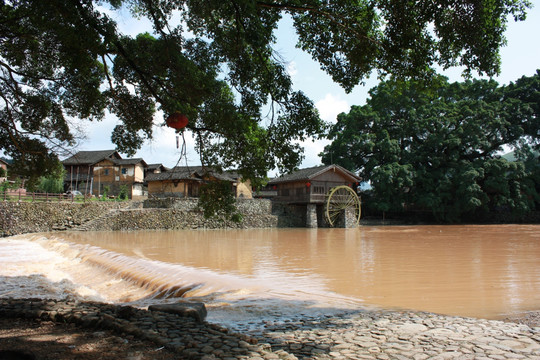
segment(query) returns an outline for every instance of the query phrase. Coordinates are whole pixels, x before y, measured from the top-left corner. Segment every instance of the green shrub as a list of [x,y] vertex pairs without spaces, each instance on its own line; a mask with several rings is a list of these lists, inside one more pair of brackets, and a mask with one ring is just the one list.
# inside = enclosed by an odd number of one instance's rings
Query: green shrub
[[104,186],[103,194],[102,195],[101,199],[102,201],[106,201],[108,196],[109,190],[110,192],[110,187],[108,186]]
[[236,200],[232,191],[230,183],[225,181],[212,181],[201,186],[200,188],[198,204],[198,209],[203,211],[204,217],[207,218],[223,216],[235,222],[240,222],[242,218],[241,214],[237,212],[236,204]]
[[63,179],[54,177],[55,176],[48,176],[44,177],[41,177],[39,181],[38,188],[37,190],[40,192],[49,193],[62,193],[64,188]]
[[126,185],[122,185],[120,188],[120,193],[119,191],[118,199],[122,201],[128,200],[128,189]]

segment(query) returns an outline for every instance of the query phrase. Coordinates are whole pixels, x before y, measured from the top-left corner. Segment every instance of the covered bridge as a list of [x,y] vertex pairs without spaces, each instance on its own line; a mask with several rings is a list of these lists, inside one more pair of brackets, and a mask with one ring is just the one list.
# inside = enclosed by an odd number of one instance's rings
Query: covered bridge
[[[362,179],[350,171],[338,165],[333,164],[301,169],[288,174],[284,175],[271,180],[268,185],[277,192],[274,201],[297,206],[306,211],[306,226],[311,227],[317,227],[319,224],[325,226],[324,217],[325,207],[330,191],[339,186],[347,186],[355,190]],[[349,227],[345,222],[344,226]]]

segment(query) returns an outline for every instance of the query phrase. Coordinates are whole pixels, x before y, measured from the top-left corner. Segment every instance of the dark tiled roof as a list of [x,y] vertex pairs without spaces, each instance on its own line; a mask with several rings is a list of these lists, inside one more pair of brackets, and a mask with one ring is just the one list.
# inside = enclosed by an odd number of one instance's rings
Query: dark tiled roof
[[194,172],[190,169],[186,168],[179,168],[177,167],[170,170],[164,172],[158,173],[150,173],[145,176],[145,181],[155,181],[176,180],[199,180],[193,177]]
[[113,157],[120,158],[120,155],[114,150],[101,150],[97,151],[80,151],[74,155],[62,161],[63,164],[67,166],[74,165],[91,165],[96,163],[104,159]]
[[146,162],[141,158],[135,158],[131,159],[112,159],[112,162],[117,165],[135,165],[142,162],[143,166],[147,166]]
[[148,173],[145,179],[147,181],[181,180],[201,180],[204,176],[208,175],[220,180],[232,182],[236,180],[226,172],[219,172],[207,167],[200,166],[186,167],[182,166],[178,166],[166,171],[159,173]]
[[190,167],[186,167],[180,166],[182,167],[176,167],[171,170],[177,169],[187,171],[189,170],[193,175],[201,178],[208,175],[220,180],[227,181],[235,181],[235,178],[231,174],[233,173],[219,171],[211,167],[197,166]]
[[287,182],[306,181],[311,180],[316,177],[325,172],[330,170],[335,169],[341,172],[346,176],[351,178],[352,181],[359,181],[361,180],[358,176],[346,169],[338,165],[332,164],[334,165],[324,165],[313,167],[301,169],[295,171],[289,174],[284,175],[273,179],[268,182],[268,184],[274,184]]
[[157,163],[159,164],[147,164],[147,169],[151,171],[158,169],[161,169],[162,171],[171,170],[169,169],[161,164],[162,163]]
[[171,171],[188,171],[192,173],[201,173],[205,167],[201,166],[176,166],[172,168]]

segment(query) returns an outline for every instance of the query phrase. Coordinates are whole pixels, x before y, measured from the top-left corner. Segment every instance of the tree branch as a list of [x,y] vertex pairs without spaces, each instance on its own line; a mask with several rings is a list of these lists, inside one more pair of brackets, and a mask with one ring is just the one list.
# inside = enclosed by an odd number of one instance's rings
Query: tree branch
[[[257,5],[263,8],[277,9],[300,13],[301,12],[308,12],[317,14],[322,16],[328,19],[333,23],[347,31],[351,32],[358,36],[378,45],[382,45],[379,41],[360,33],[356,30],[346,24],[347,20],[340,16],[336,17],[335,14],[325,11],[320,10],[316,7],[302,6],[298,6],[289,4],[281,3],[270,3],[258,1]],[[338,18],[343,21],[338,21]]]

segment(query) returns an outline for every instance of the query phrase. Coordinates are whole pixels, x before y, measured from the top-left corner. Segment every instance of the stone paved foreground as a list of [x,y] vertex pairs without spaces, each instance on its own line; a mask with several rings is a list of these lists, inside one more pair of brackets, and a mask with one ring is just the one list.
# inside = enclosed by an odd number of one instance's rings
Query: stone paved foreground
[[28,300],[0,299],[0,317],[20,317],[76,323],[83,327],[96,328],[105,328],[151,340],[176,351],[180,359],[265,359],[415,359],[540,359],[540,328],[506,322],[443,316],[427,313],[384,311],[367,311],[350,313],[338,318],[292,320],[276,323],[267,323],[262,329],[250,334],[237,334],[213,324],[197,322],[170,314],[89,302],[79,302],[44,300]]
[[343,319],[330,318],[319,321],[300,321],[281,324],[270,325],[260,334],[271,344],[273,349],[282,349],[300,358],[335,359],[413,359],[417,360],[434,359],[540,359],[540,329],[514,323],[457,317],[444,316],[428,313],[384,311],[355,313]]

